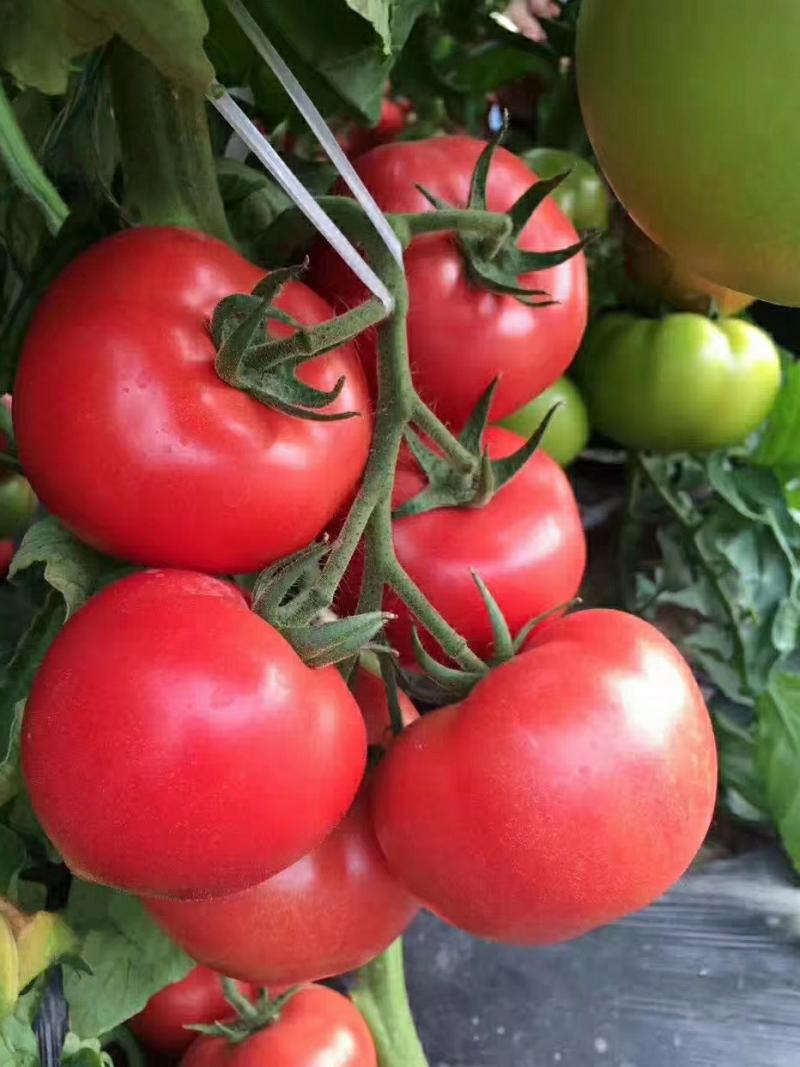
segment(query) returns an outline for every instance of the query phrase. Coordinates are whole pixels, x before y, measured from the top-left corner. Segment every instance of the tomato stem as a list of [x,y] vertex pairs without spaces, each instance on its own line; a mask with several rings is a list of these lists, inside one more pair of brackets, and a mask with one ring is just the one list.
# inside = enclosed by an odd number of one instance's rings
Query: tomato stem
[[352,999],[367,1021],[376,1045],[379,1067],[428,1067],[428,1062],[417,1033],[407,995],[404,973],[402,939],[399,938],[378,957],[357,971],[357,984],[352,994]]
[[413,407],[412,420],[418,428],[430,438],[437,445],[459,470],[470,473],[476,469],[476,458],[455,436],[430,408],[417,396]]
[[111,83],[126,182],[126,207],[135,222],[150,225],[167,225],[197,229],[233,243],[217,181],[210,139],[205,100],[202,92],[171,83],[147,59],[117,38],[111,46]]
[[489,211],[453,208],[442,208],[435,211],[415,213],[398,214],[391,217],[405,226],[412,237],[444,231],[452,231],[461,236],[473,236],[501,243],[512,236],[512,221],[508,215]]

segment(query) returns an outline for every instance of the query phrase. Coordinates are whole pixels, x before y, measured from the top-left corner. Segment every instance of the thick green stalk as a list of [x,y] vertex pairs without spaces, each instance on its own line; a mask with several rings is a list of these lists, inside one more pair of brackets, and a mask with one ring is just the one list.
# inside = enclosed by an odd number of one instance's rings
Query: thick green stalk
[[428,1062],[417,1033],[407,995],[404,975],[402,939],[397,939],[385,952],[357,972],[357,984],[352,993],[352,998],[368,1023],[376,1045],[379,1067],[428,1067]]
[[0,82],[0,156],[15,186],[38,205],[45,219],[50,234],[56,234],[69,214],[69,209],[35,157],[21,128],[3,87]]
[[232,243],[215,172],[204,97],[201,91],[178,86],[167,79],[144,57],[117,38],[111,48],[111,81],[126,180],[126,206],[136,222],[152,225],[168,225],[198,229]]

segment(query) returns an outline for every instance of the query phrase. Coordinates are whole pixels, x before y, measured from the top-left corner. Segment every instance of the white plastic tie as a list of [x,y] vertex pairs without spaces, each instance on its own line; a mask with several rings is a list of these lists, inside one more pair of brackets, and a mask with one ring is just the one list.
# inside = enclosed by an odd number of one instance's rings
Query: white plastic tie
[[383,213],[353,167],[317,108],[263,31],[240,0],[226,0],[228,8],[259,54],[271,68],[302,115],[322,147],[356,199],[360,204],[397,263],[402,266],[403,260],[402,246]]
[[334,248],[358,278],[383,304],[390,314],[394,307],[394,299],[384,284],[345,235],[299,181],[278,153],[228,92],[220,86],[214,86],[207,97],[243,141],[273,176],[284,191],[316,228]]

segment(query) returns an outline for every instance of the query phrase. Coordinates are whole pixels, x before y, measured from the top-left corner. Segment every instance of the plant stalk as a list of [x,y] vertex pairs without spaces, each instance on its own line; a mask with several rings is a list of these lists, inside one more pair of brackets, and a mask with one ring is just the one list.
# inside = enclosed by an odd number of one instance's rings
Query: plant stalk
[[117,38],[110,48],[111,85],[126,179],[126,207],[135,223],[182,227],[200,230],[233,244],[233,239],[227,223],[214,165],[204,96],[201,91],[176,85],[163,76],[149,60]]
[[356,987],[352,993],[352,999],[367,1021],[376,1044],[379,1067],[428,1067],[428,1062],[417,1033],[407,995],[404,973],[402,939],[398,938],[392,945],[373,961],[358,970]]

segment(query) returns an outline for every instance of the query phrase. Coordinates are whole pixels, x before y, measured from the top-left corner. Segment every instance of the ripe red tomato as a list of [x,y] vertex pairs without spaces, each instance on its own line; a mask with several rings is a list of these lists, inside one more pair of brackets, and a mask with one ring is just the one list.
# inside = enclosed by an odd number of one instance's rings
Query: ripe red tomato
[[239,891],[292,864],[329,834],[350,806],[364,772],[366,747],[365,728],[358,706],[335,668],[309,669],[276,630],[252,613],[236,587],[204,575],[178,571],[146,571],[132,575],[99,593],[67,623],[49,650],[33,684],[23,723],[22,760],[31,800],[42,825],[73,871],[86,879],[150,896],[205,897]]
[[[376,956],[401,934],[417,912],[418,904],[389,872],[376,841],[369,814],[369,796],[365,787],[344,820],[319,847],[259,886],[234,895],[206,901],[145,900],[145,906],[166,931],[190,956],[220,971],[245,980],[275,987],[322,978],[353,970]],[[367,722],[371,741],[381,744],[390,719],[382,679],[361,670],[354,690]],[[405,720],[411,722],[417,714],[407,697],[400,696]]]
[[546,944],[575,937],[649,904],[681,876],[703,841],[713,810],[716,791],[716,752],[710,719],[690,669],[673,645],[649,624],[634,616],[610,610],[590,610],[549,622],[534,635],[521,655],[496,669],[459,704],[436,710],[411,726],[398,739],[376,773],[373,810],[377,836],[391,868],[423,902],[448,921],[478,936],[519,944]]
[[[411,298],[408,331],[412,373],[422,397],[450,424],[462,426],[485,390],[500,373],[501,379],[491,411],[494,421],[516,410],[559,378],[576,354],[587,321],[588,291],[586,263],[582,254],[551,270],[522,276],[524,285],[546,290],[556,303],[544,308],[532,308],[509,296],[498,296],[471,286],[459,248],[450,233],[418,237],[404,255]],[[473,169],[485,144],[463,135],[413,142],[399,142],[374,149],[358,159],[355,168],[382,209],[392,212],[425,212],[433,209],[417,188],[417,183],[456,206],[466,206]],[[327,243],[319,245],[312,260],[312,283],[336,306],[353,306],[365,297],[360,284]],[[490,173],[488,200],[491,210],[506,212],[537,178],[524,162],[502,148],[497,150]],[[574,227],[550,197],[537,210],[518,242],[524,250],[553,251],[578,241]],[[374,333],[358,340],[367,364],[374,361]]]
[[282,1008],[278,1020],[239,1043],[231,1043],[227,1038],[202,1035],[192,1044],[181,1061],[180,1067],[327,1067],[377,1067],[377,1058],[373,1040],[365,1021],[349,998],[327,987],[310,985],[295,993]]
[[[203,1024],[208,1025],[221,1021],[228,1021],[235,1016],[235,1011],[225,998],[220,974],[203,967],[196,967],[182,980],[166,987],[153,996],[142,1011],[127,1022],[129,1028],[147,1050],[167,1055],[177,1055],[186,1050],[197,1037],[197,1032],[185,1028],[191,1025]],[[247,983],[240,983],[241,992],[255,1001],[261,991]]]
[[347,137],[343,146],[349,157],[354,158],[374,147],[394,141],[403,131],[406,125],[409,108],[401,103],[385,97],[382,103],[380,117],[376,126],[368,128],[357,128]]
[[[482,508],[445,508],[394,521],[394,543],[399,561],[437,609],[466,638],[477,655],[488,656],[492,651],[493,636],[489,616],[473,579],[472,570],[481,576],[503,611],[513,634],[533,618],[573,599],[582,580],[586,559],[586,541],[574,495],[565,473],[551,457],[540,449],[522,471]],[[405,664],[414,663],[411,614],[394,593],[386,593],[384,609],[397,615],[386,627],[387,636]],[[424,475],[408,453],[397,469],[393,500],[396,508],[417,494],[424,487]],[[506,457],[523,444],[523,439],[501,427],[488,427],[484,441],[492,458]],[[348,611],[356,599],[360,582],[361,559],[357,556],[342,592],[342,606]],[[421,630],[420,635],[431,650],[437,648]]]
[[[27,339],[15,388],[14,421],[22,465],[45,505],[86,542],[103,551],[138,563],[191,568],[218,573],[250,572],[311,542],[353,493],[368,455],[371,424],[367,389],[354,349],[347,347],[303,366],[298,376],[315,387],[329,390],[343,374],[348,382],[330,411],[359,411],[362,416],[335,422],[310,421],[278,413],[223,382],[214,372],[214,346],[207,326],[216,303],[228,294],[250,292],[264,273],[218,240],[189,230],[143,228],[124,232],[92,247],[67,268],[44,298]],[[278,306],[304,323],[314,324],[331,318],[329,305],[304,285],[296,282],[287,286]],[[274,335],[285,335],[288,328],[273,324]]]

